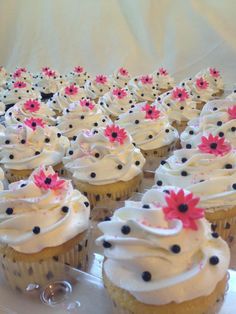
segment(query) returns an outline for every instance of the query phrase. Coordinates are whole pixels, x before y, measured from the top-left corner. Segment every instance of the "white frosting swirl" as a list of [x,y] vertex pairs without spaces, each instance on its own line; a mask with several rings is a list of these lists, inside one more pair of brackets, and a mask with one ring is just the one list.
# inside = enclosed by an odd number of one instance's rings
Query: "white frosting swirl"
[[125,68],[122,67],[113,72],[113,73],[110,77],[111,82],[114,88],[115,87],[122,88],[126,87],[131,78],[130,74],[129,73]]
[[[54,95],[47,103],[52,109],[61,112],[65,109],[72,103],[80,100],[86,97],[84,89],[78,86],[72,84],[72,85],[65,86],[62,88],[56,93]],[[71,93],[70,90],[74,90]]]
[[[63,180],[63,184],[61,188],[57,190],[50,188],[43,188],[36,183],[34,176],[39,176],[42,170],[46,177],[51,177],[56,174],[50,166],[48,169],[42,168],[35,170],[27,180],[13,183],[9,185],[9,190],[0,192],[0,242],[6,244],[19,252],[29,254],[39,252],[45,248],[58,246],[66,242],[87,229],[89,224],[89,204],[87,198],[81,194],[78,190],[74,190],[70,180]],[[35,227],[40,227],[40,233],[33,233]],[[63,207],[67,207],[68,211],[63,212]],[[12,214],[9,214],[9,209],[12,210]]]
[[[63,115],[57,117],[57,125],[58,129],[62,132],[62,134],[70,138],[77,135],[80,130],[87,129],[91,129],[94,127],[100,127],[104,126],[112,121],[106,116],[98,105],[94,102],[87,98],[80,101],[72,103],[68,106],[68,108],[63,110]],[[88,108],[86,105],[87,102]]]
[[176,88],[172,90],[162,94],[157,99],[154,103],[160,111],[166,114],[171,123],[175,121],[180,122],[185,122],[190,120],[198,116],[200,112],[197,108],[197,107],[196,103],[188,93],[188,98],[186,98],[182,100],[173,97],[173,92],[178,89]]
[[[149,104],[145,103],[138,104],[132,109],[129,112],[121,114],[118,121],[116,121],[117,124],[124,128],[129,132],[138,148],[145,150],[151,150],[159,148],[170,144],[174,142],[178,139],[178,133],[176,129],[171,126],[166,115],[160,112],[159,113],[159,117],[151,119],[147,116],[147,112],[143,109],[148,108],[146,109],[148,112]],[[150,110],[157,110],[157,106],[150,106]]]
[[3,87],[4,87],[6,83],[8,75],[7,71],[6,70],[3,66],[0,66],[0,91],[2,86]]
[[135,77],[128,82],[128,86],[130,90],[134,95],[134,96],[138,102],[145,101],[154,101],[160,92],[157,83],[156,83],[153,75],[140,75],[142,76]]
[[4,172],[0,166],[0,190],[2,190],[6,187],[7,183],[6,179],[5,178]]
[[98,102],[102,107],[106,114],[107,114],[114,117],[118,117],[118,115],[128,111],[130,109],[134,107],[136,102],[134,97],[131,94],[128,89],[113,88],[112,90],[101,97],[100,98]]
[[6,107],[5,109],[5,104],[2,102],[0,102],[0,116],[4,115],[5,113],[5,111]]
[[5,168],[19,170],[35,169],[41,165],[56,165],[61,162],[69,145],[69,140],[60,134],[59,130],[55,127],[43,126],[45,127],[36,126],[35,130],[24,124],[19,124],[17,125],[12,125],[5,128],[1,125],[0,134],[0,161],[4,166]]
[[[17,102],[14,106],[8,109],[5,115],[5,123],[6,125],[10,125],[19,124],[19,122],[24,122],[24,120],[33,117],[42,119],[46,124],[51,125],[55,125],[56,121],[55,117],[55,113],[52,109],[48,107],[48,105],[42,102],[38,101],[34,99],[28,99],[30,100]],[[36,104],[34,107],[38,109],[32,111],[30,107],[30,103],[32,103],[32,105]]]
[[230,93],[226,98],[226,100],[235,101],[236,101],[236,89]]
[[[40,94],[33,86],[28,83],[22,82],[23,81],[18,81],[13,83],[13,88],[9,90],[9,89],[1,91],[0,94],[0,102],[2,102],[6,105],[10,104],[14,104],[20,101],[30,99],[41,99],[41,95]],[[19,87],[22,86],[24,87]]]
[[[155,173],[155,182],[159,185],[170,185],[177,186],[185,188],[195,184],[199,184],[202,180],[207,181],[212,178],[223,177],[229,177],[236,173],[236,153],[232,150],[226,154],[222,156],[216,156],[212,154],[202,152],[198,149],[181,149],[174,151],[173,156],[171,156],[163,163],[157,169]],[[226,165],[230,165],[229,169]]]
[[184,148],[187,144],[191,144],[193,148],[198,146],[200,144],[202,136],[205,136],[209,134],[223,136],[231,143],[234,148],[236,148],[236,111],[235,113],[235,117],[233,118],[229,115],[228,111],[231,107],[236,106],[235,102],[228,100],[213,100],[205,104],[200,114],[199,118],[194,119],[188,123],[188,126],[181,135],[181,143]]
[[115,142],[111,142],[108,137],[104,135],[105,128],[95,128],[90,131],[88,130],[80,131],[77,135],[76,140],[71,142],[71,147],[63,161],[67,170],[70,171],[77,180],[89,183],[95,185],[100,185],[107,184],[119,181],[128,181],[141,173],[145,160],[139,149],[134,147],[132,143],[131,137],[128,133],[122,144]]
[[91,80],[87,80],[84,86],[85,92],[87,97],[92,98],[90,99],[95,99],[100,97],[106,93],[111,89],[111,82],[109,78],[107,76],[103,75],[98,75],[97,77]]
[[[97,239],[98,246],[108,242],[110,247],[103,249],[106,259],[104,263],[104,271],[106,275],[113,284],[127,291],[139,301],[146,304],[159,305],[168,304],[172,302],[179,303],[210,294],[215,288],[218,282],[224,278],[230,261],[230,254],[228,246],[220,237],[214,238],[211,234],[210,224],[203,218],[195,220],[198,230],[185,229],[181,220],[177,219],[166,221],[162,208],[167,205],[165,198],[167,194],[160,189],[151,189],[144,194],[141,202],[126,201],[125,206],[115,211],[111,221],[102,222],[98,226],[104,235]],[[143,272],[147,272],[152,276],[147,282],[142,279]],[[210,262],[212,256],[218,257],[218,264],[213,266]],[[187,196],[189,191],[184,191]],[[178,250],[174,250],[175,246]]]

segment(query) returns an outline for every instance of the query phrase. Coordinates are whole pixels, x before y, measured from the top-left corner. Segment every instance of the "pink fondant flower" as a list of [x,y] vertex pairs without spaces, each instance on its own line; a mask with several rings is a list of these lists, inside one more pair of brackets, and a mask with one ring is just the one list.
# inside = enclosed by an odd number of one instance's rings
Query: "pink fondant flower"
[[14,72],[13,77],[14,78],[20,78],[21,77],[22,71],[19,69],[18,69]]
[[78,88],[78,87],[72,84],[71,85],[66,87],[65,90],[65,94],[69,96],[74,95],[76,95],[77,94],[79,89]]
[[45,190],[51,189],[49,190],[59,190],[63,188],[65,181],[66,180],[59,179],[58,175],[57,173],[51,174],[47,174],[41,169],[38,174],[35,174],[34,177],[34,181],[35,185]]
[[173,99],[178,101],[180,102],[184,101],[189,98],[189,95],[187,91],[185,91],[187,90],[183,88],[179,88],[177,87],[173,89],[172,93],[172,97]]
[[127,91],[126,93],[125,89],[117,88],[112,91],[113,95],[117,97],[118,99],[122,99],[127,96]]
[[144,75],[140,77],[140,81],[144,84],[152,84],[153,82],[153,77],[148,75]]
[[228,111],[229,118],[230,120],[235,119],[236,119],[236,105],[231,106],[229,109],[228,107],[227,113]]
[[81,101],[80,99],[80,104],[82,107],[86,107],[90,109],[91,110],[93,110],[95,107],[94,103],[90,100],[88,99],[82,99]]
[[22,67],[21,67],[16,70],[19,71],[26,73],[27,72],[26,68]]
[[27,100],[24,104],[24,109],[29,111],[31,112],[35,112],[39,110],[40,108],[40,103],[36,100],[31,99]]
[[163,210],[166,220],[170,220],[177,219],[181,220],[184,228],[189,229],[197,230],[198,228],[196,221],[197,220],[204,217],[204,209],[196,207],[199,202],[200,198],[198,197],[194,197],[193,193],[185,194],[184,189],[180,189],[177,193],[172,190],[169,195],[166,196],[166,200],[167,206],[163,207]]
[[210,68],[209,71],[210,71],[210,75],[215,78],[218,78],[220,76],[219,71],[214,68]]
[[214,136],[211,134],[209,134],[208,137],[204,136],[202,136],[201,140],[201,144],[197,146],[202,152],[212,154],[216,156],[220,155],[221,156],[225,155],[226,154],[231,150],[231,146],[230,143],[226,142],[224,137],[220,138],[219,136]]
[[84,72],[84,68],[80,66],[76,66],[74,69],[74,72],[79,73],[83,73]]
[[151,105],[146,103],[145,106],[142,107],[142,111],[145,111],[146,113],[145,118],[148,119],[158,119],[160,115],[160,111],[155,108],[155,106],[151,106]]
[[47,67],[43,67],[42,70],[42,72],[45,73],[49,71],[50,69],[50,68],[46,66]]
[[127,70],[125,68],[121,67],[118,71],[120,75],[124,76],[128,76],[129,74]]
[[165,76],[169,75],[168,74],[167,70],[162,67],[158,69],[160,70],[159,71],[160,75]]
[[32,118],[34,117],[30,118],[24,120],[24,124],[26,125],[35,131],[37,127],[41,127],[44,128],[45,124],[43,120],[39,118]]
[[45,70],[44,74],[49,77],[53,77],[56,76],[56,72],[50,69],[46,71]]
[[196,86],[201,89],[207,89],[207,88],[209,85],[209,83],[201,77],[197,79],[196,80]]
[[103,75],[97,75],[95,79],[96,83],[100,84],[104,84],[107,83],[107,76]]
[[114,125],[108,125],[104,131],[104,135],[109,138],[110,142],[112,143],[117,142],[121,144],[123,144],[125,139],[127,138],[127,134],[124,128],[120,128],[120,127],[113,124]]
[[14,84],[14,88],[25,88],[27,86],[25,82],[20,81],[16,81]]

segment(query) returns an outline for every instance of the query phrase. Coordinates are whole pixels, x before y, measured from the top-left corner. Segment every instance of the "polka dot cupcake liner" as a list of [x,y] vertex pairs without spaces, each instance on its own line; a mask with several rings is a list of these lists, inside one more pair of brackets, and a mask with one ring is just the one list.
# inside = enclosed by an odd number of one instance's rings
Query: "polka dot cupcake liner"
[[206,212],[206,217],[211,224],[211,227],[212,231],[218,233],[228,244],[230,246],[234,243],[236,235],[236,208],[232,208],[232,209],[213,212],[212,213]]
[[[34,169],[26,170],[16,170],[8,169],[4,168],[5,176],[9,183],[17,182],[17,181],[29,179],[27,178],[30,176]],[[59,175],[63,175],[60,173],[62,172],[64,168],[62,163],[60,163],[52,167]]]
[[[37,284],[41,287],[47,285],[50,281],[59,280],[63,280],[65,276],[66,266],[70,266],[85,271],[88,265],[88,253],[89,247],[88,238],[89,232],[83,232],[83,233],[64,244],[60,246],[62,250],[65,246],[65,251],[57,252],[57,248],[47,248],[47,254],[36,253],[38,260],[30,258],[35,254],[21,254],[19,253],[15,256],[3,248],[0,249],[0,266],[7,282],[11,288],[23,293],[29,284]],[[69,243],[74,245],[71,248]],[[24,258],[21,256],[24,255]]]
[[91,208],[91,218],[97,217],[96,218],[97,221],[99,215],[99,221],[107,216],[107,211],[99,209],[99,214],[96,211],[96,206],[99,202],[103,202],[107,200],[120,201],[128,199],[134,192],[139,192],[141,189],[143,174],[141,174],[128,181],[124,182],[120,181],[119,182],[110,184],[97,186],[86,183],[81,182],[73,178],[73,182],[76,188],[89,199]]
[[156,314],[171,314],[175,313],[182,314],[213,314],[218,313],[224,301],[225,295],[228,289],[229,274],[227,273],[225,277],[219,282],[213,292],[209,296],[204,296],[180,303],[172,303],[158,306],[145,304],[138,301],[131,295],[126,291],[122,289],[115,287],[106,277],[104,278],[105,286],[108,291],[113,303],[113,314]]
[[144,171],[155,171],[156,169],[160,164],[161,160],[166,159],[176,148],[176,143],[178,142],[174,142],[170,144],[159,148],[158,149],[150,150],[146,151],[142,150],[141,151],[144,156],[146,160],[144,167]]

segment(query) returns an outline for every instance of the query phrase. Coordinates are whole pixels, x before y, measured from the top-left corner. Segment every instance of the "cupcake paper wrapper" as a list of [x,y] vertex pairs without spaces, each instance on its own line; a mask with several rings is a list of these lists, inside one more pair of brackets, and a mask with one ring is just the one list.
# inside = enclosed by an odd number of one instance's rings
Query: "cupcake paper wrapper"
[[[96,209],[95,207],[97,203],[101,201],[110,200],[119,201],[128,199],[134,192],[138,192],[141,188],[142,180],[143,175],[141,174],[134,178],[129,181],[125,182],[117,182],[122,184],[116,184],[116,183],[100,186],[93,185],[93,186],[82,183],[73,178],[74,186],[89,199],[92,211],[91,210],[91,218],[96,217],[96,221],[99,215],[99,220],[105,218],[107,215],[106,211],[101,210],[99,213],[95,213]],[[94,207],[94,213],[93,211]]]
[[[9,183],[11,183],[22,180],[28,179],[28,178],[34,170],[35,169],[27,170],[17,171],[9,169],[4,169],[6,179],[7,179]],[[62,163],[61,163],[54,166],[53,167],[54,169],[60,176],[64,174],[60,173],[63,172],[64,168]]]
[[146,160],[144,167],[144,171],[154,171],[160,164],[161,160],[166,159],[170,154],[176,147],[176,143],[178,142],[174,142],[170,144],[159,148],[158,149],[143,151],[145,150],[141,150],[141,151],[144,156]]
[[212,225],[212,231],[214,231],[216,232],[231,246],[234,241],[235,241],[236,231],[236,216],[232,217],[227,217],[227,213],[225,218],[219,219],[210,218],[206,216],[206,217],[210,222]]
[[0,263],[2,270],[7,282],[11,288],[23,293],[29,284],[37,284],[43,287],[51,281],[58,280],[60,277],[61,281],[66,268],[65,265],[73,267],[85,271],[88,265],[88,237],[89,233],[87,231],[82,240],[73,247],[67,251],[56,256],[50,257],[44,260],[40,260],[36,262],[18,261],[3,255],[0,256]]

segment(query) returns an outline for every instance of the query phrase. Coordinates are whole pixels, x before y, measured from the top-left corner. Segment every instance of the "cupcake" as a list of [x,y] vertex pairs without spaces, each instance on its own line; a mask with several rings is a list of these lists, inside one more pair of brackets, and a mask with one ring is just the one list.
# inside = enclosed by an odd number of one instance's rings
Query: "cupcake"
[[171,124],[178,129],[180,133],[186,126],[189,120],[197,117],[201,113],[197,109],[197,105],[196,103],[189,94],[185,88],[176,87],[171,91],[167,92],[158,97],[155,103],[158,109],[166,114],[167,114],[169,120]]
[[141,103],[136,105],[133,109],[126,113],[120,115],[116,124],[126,129],[130,134],[135,144],[142,152],[146,159],[146,163],[145,168],[148,170],[155,170],[159,163],[161,158],[168,156],[171,151],[175,148],[176,143],[178,139],[178,133],[176,129],[170,125],[167,116],[158,110],[156,106],[145,103]]
[[70,104],[67,109],[64,109],[62,116],[57,116],[57,126],[61,133],[71,139],[75,139],[78,132],[84,129],[91,129],[94,127],[101,127],[105,126],[109,123],[112,123],[110,119],[104,114],[100,107],[88,98],[85,98],[78,101]]
[[127,86],[129,81],[130,81],[131,77],[128,71],[128,70],[123,67],[122,67],[113,72],[113,73],[110,77],[111,83],[113,86],[114,87],[123,88]]
[[83,130],[78,133],[76,140],[71,142],[71,146],[68,150],[66,157],[64,159],[64,164],[67,171],[71,174],[73,182],[77,188],[87,196],[93,206],[99,201],[110,199],[119,201],[128,198],[131,194],[139,189],[142,178],[142,170],[145,160],[139,149],[132,144],[131,136],[122,128],[115,125],[109,125],[105,128],[95,128],[91,130]]
[[[208,204],[204,204],[206,208],[206,217],[211,223],[219,225],[217,231],[222,237],[228,241],[232,235],[236,232],[236,228],[229,229],[227,223],[236,225],[236,207],[232,201],[234,193],[231,192],[236,188],[236,184],[232,183],[236,180],[236,156],[235,152],[227,141],[223,138],[211,134],[207,137],[202,137],[200,145],[194,149],[182,149],[175,151],[171,157],[161,163],[160,167],[155,171],[155,182],[157,186],[170,185],[186,188],[193,191],[198,195],[198,187],[202,187],[202,193],[204,193],[204,197],[210,199],[216,197],[215,202],[211,204],[211,199]],[[227,194],[226,199],[220,200],[220,190],[222,187],[222,192]],[[216,182],[221,182],[223,186],[219,188]],[[224,179],[220,180],[221,176]],[[225,229],[228,229],[226,234]]]
[[111,83],[109,78],[105,75],[97,75],[94,79],[90,80],[87,80],[84,87],[86,95],[86,96],[96,101],[102,96],[109,91],[111,87]]
[[29,99],[29,100],[17,102],[14,106],[9,109],[8,110],[5,115],[5,123],[6,125],[10,125],[19,124],[19,122],[24,122],[25,119],[32,118],[37,118],[42,119],[45,124],[51,125],[55,125],[56,121],[55,116],[55,112],[44,103],[39,101],[36,99]]
[[51,109],[55,110],[55,111],[57,115],[61,115],[64,109],[65,109],[72,103],[80,100],[85,98],[86,96],[83,88],[79,88],[81,87],[71,84],[60,89],[47,103]]
[[215,98],[215,92],[210,84],[208,80],[203,77],[196,77],[192,79],[191,78],[182,82],[180,85],[187,89],[187,90],[191,96],[191,98],[197,103],[197,107],[200,111],[201,110],[206,102]]
[[141,75],[130,80],[128,84],[128,86],[130,90],[133,94],[136,100],[136,102],[151,101],[151,102],[155,100],[159,93],[158,88],[158,86],[157,86],[153,75]]
[[167,91],[172,89],[174,86],[174,78],[170,76],[170,75],[167,71],[167,70],[162,67],[156,71],[152,73],[152,77],[153,76],[157,87],[159,91],[159,94],[161,94]]
[[73,84],[77,85],[81,87],[83,87],[88,79],[90,78],[90,76],[84,68],[80,66],[75,66],[73,70],[67,76],[68,81]]
[[219,71],[217,69],[210,67],[208,68],[203,70],[196,74],[196,77],[202,77],[209,82],[210,88],[212,88],[214,92],[214,96],[219,96],[223,94],[224,92],[224,85],[223,80],[221,76]]
[[121,114],[128,111],[129,110],[134,107],[136,102],[134,97],[131,94],[128,89],[121,88],[115,87],[117,88],[114,88],[103,96],[99,98],[99,102],[98,100],[99,105],[101,105],[106,114],[110,116],[110,118],[114,121]]
[[12,125],[5,127],[1,126],[0,135],[0,163],[4,166],[6,178],[11,182],[17,181],[28,177],[32,171],[41,165],[49,166],[53,166],[55,170],[60,171],[62,168],[62,160],[69,145],[69,141],[66,137],[62,136],[58,129],[55,127],[50,127],[45,125],[42,119],[36,118],[25,119],[24,124]]
[[159,189],[151,189],[144,194],[140,202],[126,201],[124,207],[116,210],[110,221],[101,222],[98,226],[103,234],[96,242],[98,246],[103,246],[105,258],[103,266],[103,277],[105,286],[114,305],[114,313],[134,314],[164,314],[168,313],[189,314],[216,313],[221,306],[227,286],[227,271],[230,260],[230,252],[228,246],[216,233],[211,231],[210,225],[204,217],[204,209],[200,206],[198,198],[188,191],[181,189],[173,189],[167,193]]
[[207,103],[203,108],[200,114],[199,118],[194,119],[188,123],[188,127],[184,130],[180,137],[182,147],[191,144],[192,148],[196,147],[200,144],[202,136],[205,136],[211,133],[215,136],[224,137],[229,141],[234,148],[236,148],[236,107],[235,102],[227,100],[212,100]]
[[42,72],[38,73],[34,78],[35,86],[39,91],[41,94],[43,100],[47,100],[49,99],[64,86],[68,83],[65,78],[56,71],[51,69],[48,67],[44,67],[43,69],[42,67]]
[[52,280],[56,280],[57,276],[63,276],[64,264],[65,264],[85,270],[87,265],[88,259],[87,251],[88,245],[89,207],[89,203],[86,197],[81,194],[78,190],[74,189],[70,181],[59,178],[52,168],[41,167],[35,170],[27,180],[15,182],[9,185],[9,189],[0,192],[0,209],[1,213],[0,224],[0,257],[2,270],[9,284],[12,288],[23,292],[27,288],[28,284],[37,284],[43,287],[48,282]]
[[20,101],[25,101],[29,99],[38,99],[38,101],[41,97],[39,92],[31,85],[30,84],[23,81],[15,81],[11,89],[4,90],[0,92],[0,102],[3,102],[6,106],[6,110],[13,106],[16,103]]

